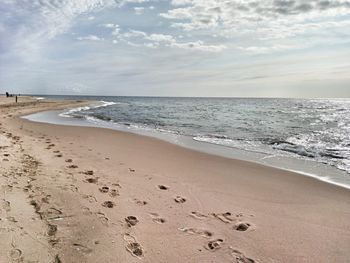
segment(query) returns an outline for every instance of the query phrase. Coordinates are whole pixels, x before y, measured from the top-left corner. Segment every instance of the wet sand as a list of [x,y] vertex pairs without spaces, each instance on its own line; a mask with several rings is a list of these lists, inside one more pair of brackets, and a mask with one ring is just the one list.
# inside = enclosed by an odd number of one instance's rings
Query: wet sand
[[248,162],[224,158],[182,148],[156,139],[133,134],[97,128],[63,126],[31,122],[17,117],[22,115],[43,110],[62,108],[87,102],[32,102],[29,97],[27,101],[15,106],[0,98],[0,212],[0,247],[0,262],[260,262],[348,262],[350,257],[350,191],[309,177]]

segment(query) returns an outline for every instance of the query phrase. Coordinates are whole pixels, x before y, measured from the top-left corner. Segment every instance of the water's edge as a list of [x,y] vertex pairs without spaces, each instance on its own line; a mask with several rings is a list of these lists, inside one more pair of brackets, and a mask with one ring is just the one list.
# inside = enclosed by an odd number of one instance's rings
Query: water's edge
[[[233,159],[248,161],[275,168],[296,173],[344,188],[350,189],[350,179],[348,174],[328,165],[322,164],[315,161],[309,161],[291,157],[283,157],[259,152],[255,152],[219,145],[194,140],[193,137],[175,134],[166,134],[149,130],[138,130],[131,127],[127,127],[106,121],[91,119],[82,119],[70,118],[67,112],[80,110],[80,108],[70,108],[70,109],[56,111],[58,110],[40,112],[20,117],[30,121],[37,122],[61,125],[74,126],[82,126],[102,128],[106,128],[156,138],[188,149]],[[101,104],[91,103],[90,107],[102,107]],[[108,106],[108,104],[103,104],[102,106]]]

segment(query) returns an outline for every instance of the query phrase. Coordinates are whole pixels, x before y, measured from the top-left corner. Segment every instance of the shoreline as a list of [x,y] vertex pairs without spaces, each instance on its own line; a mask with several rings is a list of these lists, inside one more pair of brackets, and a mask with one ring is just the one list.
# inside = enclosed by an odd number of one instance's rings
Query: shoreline
[[[102,128],[66,126],[32,122],[16,117],[31,111],[60,107],[58,103],[41,107],[39,103],[32,107],[0,109],[2,115],[0,141],[6,148],[0,149],[1,155],[8,154],[7,161],[0,160],[2,166],[0,170],[7,177],[1,177],[1,184],[10,188],[2,198],[10,209],[0,214],[5,229],[15,229],[11,235],[16,247],[2,238],[0,243],[4,249],[0,256],[0,261],[8,258],[30,260],[35,258],[31,251],[42,251],[35,261],[48,262],[48,258],[55,262],[126,262],[181,262],[185,259],[191,262],[346,262],[350,256],[350,192],[346,189],[302,175],[245,161],[230,159],[188,149],[153,138]],[[26,240],[26,231],[37,237],[45,246]],[[23,215],[17,210],[28,211]]]
[[[250,162],[277,169],[292,172],[301,175],[313,178],[319,181],[338,186],[350,190],[350,180],[346,177],[350,175],[349,174],[334,167],[311,160],[307,160],[292,156],[277,156],[280,160],[269,162],[264,160],[275,156],[262,152],[258,152],[205,142],[196,141],[190,136],[174,134],[170,134],[152,131],[134,130],[120,126],[115,123],[110,123],[102,120],[98,120],[98,124],[89,121],[85,119],[75,119],[72,117],[62,116],[65,112],[78,109],[76,107],[59,111],[38,112],[38,114],[32,114],[20,117],[33,122],[72,126],[80,126],[116,130],[121,132],[132,133],[141,136],[155,138],[161,141],[173,144],[191,150],[225,158]],[[91,107],[96,107],[96,102],[87,105]],[[349,182],[343,182],[347,179]],[[103,104],[101,107],[107,106]]]

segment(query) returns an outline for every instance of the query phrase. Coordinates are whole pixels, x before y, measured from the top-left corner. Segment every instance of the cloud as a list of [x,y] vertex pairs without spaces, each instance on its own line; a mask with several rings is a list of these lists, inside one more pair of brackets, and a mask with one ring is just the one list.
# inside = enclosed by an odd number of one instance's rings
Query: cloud
[[87,35],[89,36],[81,37],[77,37],[76,39],[80,41],[86,40],[91,41],[104,41],[104,38],[101,38],[97,36],[93,35]]
[[105,24],[101,25],[106,28],[113,28],[118,27],[120,26],[110,23]]
[[227,48],[225,45],[207,45],[203,43],[204,42],[199,40],[194,42],[175,43],[171,43],[171,45],[170,46],[179,48],[183,49],[196,50],[210,52],[218,52],[222,51]]
[[221,44],[219,45],[209,45],[200,40],[187,42],[183,41],[178,41],[174,36],[167,34],[160,34],[158,33],[148,34],[145,32],[137,30],[130,30],[127,32],[121,33],[119,30],[117,35],[118,39],[131,46],[136,47],[142,47],[142,46],[150,48],[156,48],[161,46],[166,47],[172,47],[182,49],[203,51],[206,52],[218,52],[222,51],[227,48],[226,46]]
[[143,7],[134,7],[134,10],[136,15],[140,15],[144,13],[145,12],[145,8]]
[[350,14],[350,1],[340,0],[307,0],[271,0],[261,1],[249,0],[243,1],[239,0],[225,1],[208,0],[204,1],[200,0],[172,0],[173,7],[166,12],[161,13],[160,16],[166,19],[172,20],[172,27],[179,28],[188,31],[204,29],[211,29],[215,28],[229,30],[236,32],[242,29],[259,28],[267,28],[275,26],[280,19],[283,23],[287,18],[292,24],[295,22],[301,24],[320,19],[332,19],[341,15]]
[[297,46],[287,45],[272,45],[268,46],[252,46],[238,47],[236,48],[250,54],[266,54],[272,52],[286,51],[287,50],[295,49],[299,48]]
[[4,25],[11,34],[6,39],[6,46],[11,46],[11,50],[14,55],[24,60],[35,60],[41,56],[42,48],[45,43],[68,31],[79,16],[85,14],[90,14],[86,19],[90,22],[92,17],[91,13],[96,12],[105,8],[115,6],[117,3],[113,0],[63,0],[59,1],[55,0],[34,0],[28,1],[14,0],[0,3],[1,9],[0,24]]
[[[225,42],[231,42],[231,48],[237,48],[243,44],[247,46],[241,50],[255,50],[259,53],[279,52],[286,49],[277,47],[285,46],[299,48],[322,45],[321,39],[317,36],[329,31],[329,38],[335,37],[339,43],[340,37],[336,35],[339,30],[344,31],[349,26],[350,6],[350,0],[268,0],[264,1],[248,0],[243,1],[239,0],[223,1],[213,0],[171,0],[172,7],[165,12],[159,14],[160,17],[169,21],[172,28],[181,31],[185,34],[189,32],[206,36],[209,38],[217,37],[228,40]],[[307,37],[310,39],[307,43],[302,37]],[[254,41],[254,48],[250,48],[252,45],[248,43]],[[246,43],[239,43],[235,44],[232,40]],[[311,38],[312,34],[317,37]]]
[[66,33],[74,24],[77,18],[83,15],[88,15],[86,19],[92,23],[95,19],[95,14],[102,10],[109,8],[121,7],[127,4],[132,3],[139,4],[154,1],[152,0],[63,0],[32,0],[28,1],[18,0],[4,1],[0,2],[0,27],[4,27],[9,31],[11,31],[11,35],[5,35],[0,33],[0,38],[6,38],[7,45],[11,45],[17,54],[25,56],[30,53],[33,55],[40,52],[40,46],[45,42],[54,38],[59,35]]
[[145,39],[156,42],[160,42],[171,43],[176,42],[175,38],[173,36],[164,34],[150,34],[152,35],[147,35],[146,34]]
[[[328,84],[340,83],[348,89],[349,50],[350,32],[350,0],[161,0],[0,0],[0,85],[38,91],[39,86],[43,92],[56,92],[60,86],[66,87],[64,93],[75,92],[116,94],[175,95],[182,88],[182,95],[210,94],[217,95],[237,95],[235,85],[248,81],[253,95],[264,85],[279,87],[297,79],[303,84],[304,78],[333,79]],[[341,71],[335,71],[332,67],[346,65]],[[124,74],[135,71],[139,74]],[[147,89],[158,91],[149,93]],[[223,87],[223,94],[218,91]],[[309,83],[302,87],[310,87]]]

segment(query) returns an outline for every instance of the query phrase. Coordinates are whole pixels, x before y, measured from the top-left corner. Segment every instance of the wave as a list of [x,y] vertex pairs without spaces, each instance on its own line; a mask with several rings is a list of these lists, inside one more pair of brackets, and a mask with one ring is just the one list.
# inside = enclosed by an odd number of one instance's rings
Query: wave
[[79,107],[71,109],[59,114],[60,117],[64,117],[73,118],[71,117],[78,118],[82,118],[82,116],[78,116],[75,114],[82,111],[86,111],[91,109],[95,109],[99,108],[106,107],[117,104],[116,102],[100,101],[99,102],[97,105],[92,105]]
[[262,150],[262,145],[261,143],[257,141],[253,141],[245,139],[238,138],[236,139],[229,138],[228,136],[224,135],[208,134],[210,135],[198,135],[193,137],[193,140],[201,142],[209,143],[223,146],[235,148],[254,152],[263,153],[267,153],[269,154],[270,152]]
[[290,141],[281,139],[261,139],[256,141],[243,139],[233,139],[223,135],[197,135],[192,138],[197,141],[230,147],[249,151],[275,155],[276,154],[283,156],[294,156],[303,159],[305,158],[328,164],[348,173],[350,172],[348,161],[348,156],[346,156],[347,150],[336,148],[326,148],[325,145],[319,145],[317,146],[309,144],[305,145],[294,143]]

